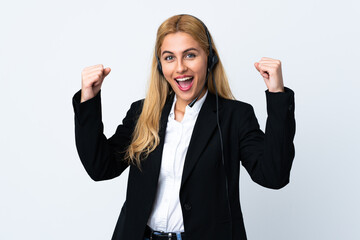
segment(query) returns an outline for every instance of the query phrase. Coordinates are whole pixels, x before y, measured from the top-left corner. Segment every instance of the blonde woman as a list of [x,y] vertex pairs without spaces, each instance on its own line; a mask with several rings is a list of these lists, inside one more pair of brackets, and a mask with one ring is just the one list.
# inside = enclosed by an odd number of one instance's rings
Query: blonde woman
[[129,173],[126,197],[112,239],[117,240],[179,239],[192,240],[232,240],[247,239],[239,200],[239,173],[240,163],[245,167],[254,181],[264,187],[276,189],[284,187],[289,181],[290,171],[295,152],[293,142],[295,131],[294,106],[294,92],[283,84],[280,61],[265,57],[253,65],[263,78],[267,87],[266,94],[268,115],[265,134],[260,128],[251,105],[234,99],[225,73],[212,38],[205,25],[198,19],[190,15],[176,15],[164,21],[158,29],[149,86],[145,99],[134,102],[113,136],[108,139],[104,136],[101,112],[100,88],[105,77],[110,73],[111,69],[100,64],[85,68],[82,72],[82,88],[73,97],[76,143],[79,156],[87,172],[94,181],[116,178],[129,166]]

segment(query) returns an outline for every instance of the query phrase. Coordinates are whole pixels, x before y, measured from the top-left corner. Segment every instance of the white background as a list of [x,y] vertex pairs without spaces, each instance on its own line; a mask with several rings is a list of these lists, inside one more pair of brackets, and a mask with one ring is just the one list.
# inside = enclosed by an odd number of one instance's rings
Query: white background
[[94,182],[88,177],[77,155],[74,138],[74,118],[71,100],[74,93],[80,89],[82,68],[101,63],[113,69],[102,87],[103,120],[107,137],[111,137],[132,102],[145,96],[157,29],[164,20],[175,14],[190,13],[204,21],[212,35],[228,75],[233,93],[237,99],[252,104],[261,127],[264,131],[266,118],[265,83],[253,64],[264,56],[281,60],[285,85],[295,91],[296,134],[295,139],[296,153],[289,185],[280,190],[270,190],[253,183],[245,170],[241,168],[241,202],[249,240],[330,239],[360,239],[360,232],[356,229],[360,223],[359,162],[360,110],[358,97],[359,83],[360,4],[356,0],[332,1],[303,0],[299,1],[260,0],[234,1],[185,0],[181,1],[44,1],[29,1],[3,1],[0,5],[0,102],[1,106],[0,131],[0,239],[85,239],[89,240],[110,239],[125,198],[128,170],[119,177],[110,181]]

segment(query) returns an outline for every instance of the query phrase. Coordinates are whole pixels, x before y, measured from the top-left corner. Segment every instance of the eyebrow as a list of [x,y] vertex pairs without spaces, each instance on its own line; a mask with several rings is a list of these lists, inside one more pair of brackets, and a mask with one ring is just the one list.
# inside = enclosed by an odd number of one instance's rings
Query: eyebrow
[[[189,51],[195,50],[196,51],[200,51],[198,49],[194,48],[189,48],[183,51],[183,53],[185,53]],[[167,53],[173,54],[173,52],[165,50],[162,54],[163,56],[166,52]]]

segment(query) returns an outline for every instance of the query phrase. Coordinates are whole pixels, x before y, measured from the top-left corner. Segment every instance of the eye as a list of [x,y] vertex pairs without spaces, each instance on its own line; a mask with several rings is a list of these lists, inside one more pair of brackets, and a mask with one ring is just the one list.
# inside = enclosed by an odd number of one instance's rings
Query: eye
[[186,58],[195,58],[196,56],[196,55],[192,53],[188,53],[186,56]]
[[169,61],[173,60],[173,56],[169,55],[170,56],[166,56],[164,59],[167,61]]

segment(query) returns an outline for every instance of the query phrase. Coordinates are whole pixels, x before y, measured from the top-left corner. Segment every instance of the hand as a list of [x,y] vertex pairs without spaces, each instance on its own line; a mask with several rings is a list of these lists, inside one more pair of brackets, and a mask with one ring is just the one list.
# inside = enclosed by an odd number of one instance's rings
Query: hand
[[102,64],[97,64],[99,65],[96,65],[84,68],[81,74],[82,78],[81,100],[81,103],[90,99],[97,95],[97,94],[100,90],[102,84],[105,77],[110,73],[111,69],[109,68],[104,68]]
[[259,71],[262,76],[269,91],[270,92],[284,92],[284,87],[280,60],[273,59],[271,58],[263,57],[259,62],[255,62],[254,64],[256,69]]

